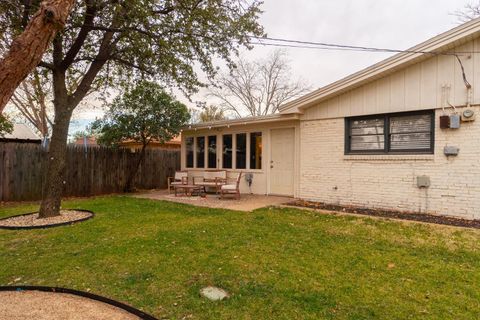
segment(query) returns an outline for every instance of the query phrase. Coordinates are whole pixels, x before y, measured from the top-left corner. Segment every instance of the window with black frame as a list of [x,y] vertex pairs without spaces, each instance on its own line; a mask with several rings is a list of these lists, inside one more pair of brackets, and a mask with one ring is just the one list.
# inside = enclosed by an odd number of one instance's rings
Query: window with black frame
[[434,149],[434,115],[433,111],[424,111],[420,112],[413,112],[381,115],[364,117],[358,117],[346,118],[345,150],[345,154],[372,154],[408,153],[412,154],[429,153],[433,153]]
[[194,138],[192,137],[188,137],[185,139],[186,157],[186,167],[189,168],[193,168],[194,164]]

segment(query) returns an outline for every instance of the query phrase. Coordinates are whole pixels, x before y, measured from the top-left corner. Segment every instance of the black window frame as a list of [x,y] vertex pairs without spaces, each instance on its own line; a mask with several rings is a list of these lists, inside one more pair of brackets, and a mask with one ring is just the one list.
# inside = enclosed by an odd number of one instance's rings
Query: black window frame
[[[208,169],[217,169],[218,164],[217,159],[218,138],[217,135],[208,135],[206,141],[207,139],[207,145],[206,143],[207,149],[207,164]],[[212,144],[211,141],[213,141],[214,139],[214,147],[213,152],[211,152],[212,148]]]
[[[344,151],[345,155],[366,154],[372,155],[405,154],[434,154],[435,136],[435,114],[434,110],[423,110],[421,111],[405,112],[382,114],[378,114],[365,116],[349,117],[345,118],[345,130],[344,143],[345,149]],[[411,116],[415,115],[429,115],[431,119],[430,132],[430,146],[426,149],[401,149],[391,150],[390,146],[391,144],[390,119],[394,117]],[[383,117],[384,123],[384,146],[383,150],[351,150],[351,122],[359,120],[378,119]],[[411,133],[416,133],[418,132],[412,131]]]

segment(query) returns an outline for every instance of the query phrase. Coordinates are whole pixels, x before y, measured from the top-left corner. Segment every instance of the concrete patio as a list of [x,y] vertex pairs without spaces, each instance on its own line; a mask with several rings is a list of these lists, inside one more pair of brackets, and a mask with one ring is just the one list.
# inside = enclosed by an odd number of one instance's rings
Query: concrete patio
[[237,200],[232,197],[230,198],[220,199],[218,195],[214,194],[207,194],[206,197],[194,196],[175,196],[173,193],[169,194],[168,190],[149,190],[147,191],[142,191],[134,195],[134,197],[158,200],[170,201],[198,206],[214,208],[221,208],[231,210],[246,211],[246,212],[269,206],[275,206],[287,203],[294,199],[289,197],[243,194],[242,194],[240,200]]

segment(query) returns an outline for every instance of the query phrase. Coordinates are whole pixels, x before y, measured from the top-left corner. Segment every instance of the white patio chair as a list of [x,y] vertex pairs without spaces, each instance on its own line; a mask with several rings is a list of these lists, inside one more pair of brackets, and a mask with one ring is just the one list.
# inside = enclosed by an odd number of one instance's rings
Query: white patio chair
[[168,177],[167,184],[168,182],[168,190],[170,194],[172,189],[175,185],[188,184],[188,172],[186,171],[176,171],[174,177]]
[[225,184],[220,187],[220,198],[222,198],[223,199],[225,195],[230,194],[236,195],[235,196],[238,201],[240,198],[240,191],[239,186],[242,174],[242,172],[240,172],[237,177],[235,184]]

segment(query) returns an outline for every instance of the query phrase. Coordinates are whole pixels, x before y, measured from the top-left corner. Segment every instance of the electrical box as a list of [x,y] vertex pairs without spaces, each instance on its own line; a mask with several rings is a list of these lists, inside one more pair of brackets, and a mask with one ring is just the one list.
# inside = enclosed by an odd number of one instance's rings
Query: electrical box
[[245,175],[245,179],[249,186],[251,186],[253,182],[253,173],[246,173]]
[[460,115],[456,114],[452,114],[451,116],[450,114],[450,126],[448,126],[452,129],[456,129],[460,128]]
[[417,187],[420,188],[429,188],[431,184],[429,176],[417,176]]
[[471,109],[467,109],[462,112],[461,119],[463,122],[467,122],[474,121],[475,119],[475,112]]
[[442,115],[441,117],[440,115],[440,128],[442,129],[446,129],[450,128],[450,116],[446,115]]
[[444,154],[447,156],[457,156],[459,153],[459,148],[455,146],[445,146],[444,149]]

